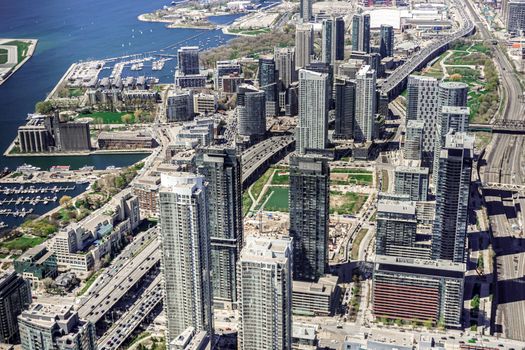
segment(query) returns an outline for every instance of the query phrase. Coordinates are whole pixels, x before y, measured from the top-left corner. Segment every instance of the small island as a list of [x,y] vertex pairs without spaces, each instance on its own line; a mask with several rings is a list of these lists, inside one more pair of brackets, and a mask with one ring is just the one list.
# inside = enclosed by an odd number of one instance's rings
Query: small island
[[25,63],[33,54],[38,41],[35,39],[12,39],[0,38],[0,86]]

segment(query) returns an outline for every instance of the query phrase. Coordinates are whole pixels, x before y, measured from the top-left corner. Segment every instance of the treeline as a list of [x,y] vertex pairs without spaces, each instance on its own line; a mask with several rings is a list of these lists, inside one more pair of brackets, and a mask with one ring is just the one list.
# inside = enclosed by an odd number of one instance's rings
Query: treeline
[[220,46],[204,52],[200,56],[201,62],[204,67],[209,68],[215,67],[216,61],[223,60],[231,60],[246,57],[250,57],[257,58],[261,55],[273,53],[275,47],[295,46],[294,36],[295,28],[288,24],[283,31],[273,31],[269,33],[262,34],[255,36],[247,36],[239,37],[230,41],[225,46]]

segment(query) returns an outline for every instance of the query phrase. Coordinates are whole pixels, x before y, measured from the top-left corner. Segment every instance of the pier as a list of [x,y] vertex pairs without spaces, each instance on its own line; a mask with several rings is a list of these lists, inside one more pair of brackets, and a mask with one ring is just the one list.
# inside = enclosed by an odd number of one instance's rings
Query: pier
[[49,186],[37,188],[33,186],[26,187],[22,185],[18,188],[14,188],[4,187],[0,186],[0,194],[9,195],[28,194],[49,193],[47,192],[53,193],[57,193],[63,191],[70,191],[75,189],[75,186]]

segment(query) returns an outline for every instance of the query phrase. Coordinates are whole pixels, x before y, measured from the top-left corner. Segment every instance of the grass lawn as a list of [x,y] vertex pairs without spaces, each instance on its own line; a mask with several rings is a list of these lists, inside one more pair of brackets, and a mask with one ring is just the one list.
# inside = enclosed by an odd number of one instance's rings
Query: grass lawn
[[373,172],[363,169],[358,169],[352,168],[348,169],[340,168],[331,169],[331,183],[337,185],[348,185],[350,184],[366,186],[372,185],[373,181]]
[[82,288],[78,293],[77,296],[80,296],[84,294],[90,287],[95,281],[98,276],[102,273],[102,270],[99,270],[91,275],[86,281],[85,285]]
[[351,259],[354,260],[358,259],[359,247],[361,242],[366,235],[368,231],[368,229],[361,229],[357,234],[355,238],[352,243],[351,255]]
[[272,30],[268,28],[261,28],[259,29],[248,30],[246,29],[229,29],[230,34],[231,33],[247,35],[251,35],[254,36],[260,34],[268,33]]
[[381,190],[384,192],[387,192],[389,189],[389,182],[388,171],[386,170],[381,170],[382,174],[382,186]]
[[475,138],[475,144],[476,148],[481,149],[485,147],[491,142],[492,138],[492,133],[488,132],[476,132],[475,134],[474,132]]
[[243,210],[243,214],[244,216],[247,215],[252,204],[252,201],[247,191],[246,190],[243,194],[242,200]]
[[272,174],[274,170],[274,169],[270,168],[253,184],[251,188],[251,193],[256,200],[259,196],[264,186]]
[[128,114],[132,115],[131,116],[131,123],[135,123],[135,119],[133,113],[121,112],[93,112],[95,113],[85,114],[79,114],[78,118],[83,118],[88,117],[93,119],[96,124],[97,120],[101,120],[103,124],[124,124],[121,119],[123,115]]
[[30,45],[30,43],[25,42],[17,40],[16,40],[3,44],[4,45],[17,46],[18,62],[19,64],[27,55],[28,49]]
[[264,206],[264,211],[270,211],[289,212],[289,189],[286,187],[282,187],[270,186],[264,196],[260,202],[261,206],[268,198],[268,200]]
[[20,250],[25,251],[28,249],[38,245],[44,242],[47,239],[43,237],[39,237],[24,235],[19,237],[18,237],[8,241],[2,242],[0,246],[9,250]]
[[8,56],[8,50],[6,49],[0,48],[0,64],[5,64],[7,62]]
[[278,185],[282,185],[289,184],[289,172],[284,170],[277,170],[277,172],[273,175],[271,183],[274,184]]
[[342,173],[361,174],[372,174],[372,172],[368,170],[364,169],[354,168],[334,168],[329,170],[333,173]]
[[336,213],[341,215],[348,214],[352,215],[357,213],[361,208],[369,196],[366,194],[350,192],[344,193],[336,191],[330,191],[330,214]]

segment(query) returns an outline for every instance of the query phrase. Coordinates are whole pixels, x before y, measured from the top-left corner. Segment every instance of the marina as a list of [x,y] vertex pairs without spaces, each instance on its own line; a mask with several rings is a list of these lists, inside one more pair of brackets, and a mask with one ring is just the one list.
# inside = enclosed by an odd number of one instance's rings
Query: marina
[[55,208],[59,205],[60,199],[65,195],[73,198],[84,192],[88,187],[89,183],[80,183],[83,181],[71,182],[49,183],[44,182],[38,183],[6,183],[0,184],[0,230],[11,229],[15,228],[29,218],[39,216]]

